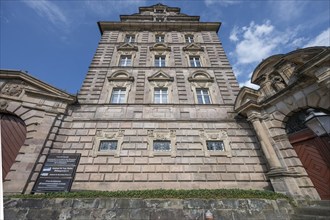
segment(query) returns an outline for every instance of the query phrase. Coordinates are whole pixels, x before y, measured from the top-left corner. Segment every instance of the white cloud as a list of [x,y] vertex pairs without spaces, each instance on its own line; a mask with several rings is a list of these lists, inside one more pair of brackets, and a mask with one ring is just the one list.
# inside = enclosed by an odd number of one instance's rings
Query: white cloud
[[329,28],[325,30],[313,39],[312,39],[303,47],[320,46],[330,46],[330,28]]
[[205,2],[206,6],[210,6],[216,4],[223,5],[221,6],[226,6],[236,4],[241,2],[237,0],[204,0],[204,4]]
[[239,31],[237,26],[234,26],[234,27],[231,32],[230,35],[229,39],[234,42],[238,41],[238,37],[237,36]]
[[240,88],[245,87],[243,86],[247,87],[257,90],[261,87],[255,84],[252,84],[250,80],[248,80],[242,83],[239,83]]
[[245,26],[241,28],[234,27],[229,37],[231,41],[236,43],[235,50],[233,54],[236,58],[238,64],[245,64],[256,63],[272,55],[277,52],[279,47],[285,45],[294,40],[294,38],[296,35],[296,30],[290,30],[283,32],[277,31],[270,21],[266,21],[262,24],[257,24],[252,21],[249,26]]
[[66,26],[70,23],[69,22],[66,16],[57,5],[52,2],[44,0],[32,1],[34,0],[24,0],[23,2],[29,6],[30,8],[34,9],[39,16],[44,17],[48,19],[56,26],[61,27]]

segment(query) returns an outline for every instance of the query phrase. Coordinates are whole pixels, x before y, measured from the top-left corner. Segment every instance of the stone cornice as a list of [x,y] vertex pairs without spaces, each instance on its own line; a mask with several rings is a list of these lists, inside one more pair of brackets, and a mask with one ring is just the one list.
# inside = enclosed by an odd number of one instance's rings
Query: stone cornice
[[221,24],[220,22],[113,22],[101,21],[97,24],[102,35],[106,31],[213,31],[218,32]]

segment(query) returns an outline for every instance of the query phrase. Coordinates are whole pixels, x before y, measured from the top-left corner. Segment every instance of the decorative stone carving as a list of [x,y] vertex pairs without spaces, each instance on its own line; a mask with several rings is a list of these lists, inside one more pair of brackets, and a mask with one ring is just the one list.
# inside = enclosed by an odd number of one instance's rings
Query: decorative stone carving
[[151,48],[150,46],[150,51],[155,51],[159,52],[164,51],[171,51],[171,46],[170,48],[167,44],[163,43],[158,43],[154,44]]
[[125,43],[117,47],[117,50],[120,51],[138,51],[138,47],[137,46],[130,43]]
[[[149,130],[147,131],[149,150],[149,157],[153,157],[155,154],[158,155],[169,155],[172,157],[176,157],[176,131],[174,130]],[[156,140],[165,140],[170,141],[170,151],[154,151],[153,148],[153,142]]]
[[24,82],[16,81],[10,81],[5,84],[1,91],[1,94],[9,96],[13,96],[17,97],[23,92],[25,85],[25,83]]
[[276,74],[270,74],[271,85],[273,89],[274,89],[276,93],[277,92],[285,88],[286,86],[286,85],[283,79],[280,75],[275,73]]
[[0,100],[0,110],[5,111],[8,106],[8,102],[5,100]]
[[[202,144],[205,157],[216,156],[221,155],[225,155],[228,157],[232,157],[231,152],[229,140],[227,132],[224,130],[200,130],[200,132],[201,144]],[[224,151],[214,151],[212,152],[207,149],[207,141],[222,141],[224,145]]]
[[[121,147],[123,142],[124,134],[125,131],[124,130],[112,131],[101,130],[97,130],[96,133],[94,141],[93,153],[93,157],[97,157],[99,155],[114,155],[115,157],[119,157]],[[112,151],[99,151],[100,142],[105,140],[116,140],[117,142],[117,149]]]
[[187,46],[183,47],[183,51],[204,51],[204,50],[200,45],[195,43],[192,43]]

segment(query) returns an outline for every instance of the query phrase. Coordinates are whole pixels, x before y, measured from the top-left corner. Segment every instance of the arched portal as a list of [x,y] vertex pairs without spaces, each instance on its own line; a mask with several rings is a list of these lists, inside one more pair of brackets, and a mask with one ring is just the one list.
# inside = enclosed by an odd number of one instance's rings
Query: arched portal
[[18,153],[26,138],[26,127],[24,121],[16,116],[8,114],[0,114],[1,124],[1,128],[2,160],[2,164],[3,180],[4,180],[15,160]]
[[286,132],[288,133],[290,142],[295,150],[305,169],[307,173],[314,185],[321,198],[322,199],[330,200],[330,140],[329,136],[318,137],[309,129],[304,125],[304,123],[306,116],[306,111],[301,111],[292,115],[288,120],[286,126]]

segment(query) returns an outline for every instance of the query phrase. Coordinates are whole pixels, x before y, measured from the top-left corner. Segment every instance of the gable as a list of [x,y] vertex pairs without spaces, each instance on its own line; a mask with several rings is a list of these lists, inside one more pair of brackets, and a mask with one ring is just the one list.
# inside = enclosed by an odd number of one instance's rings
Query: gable
[[204,51],[204,49],[199,45],[195,43],[190,43],[192,44],[187,45],[189,46],[183,47],[183,51]]
[[120,51],[138,51],[138,47],[132,44],[128,43],[125,43],[117,47],[117,50]]
[[151,76],[149,77],[148,78],[149,81],[174,81],[174,78],[169,76],[169,75],[162,71],[158,71],[160,72],[157,72]]
[[11,70],[0,70],[0,96],[5,97],[14,97],[18,98],[24,94],[29,94],[41,96],[54,98],[62,100],[67,102],[72,103],[76,100],[76,97],[41,81],[31,76],[26,73],[21,71]]

